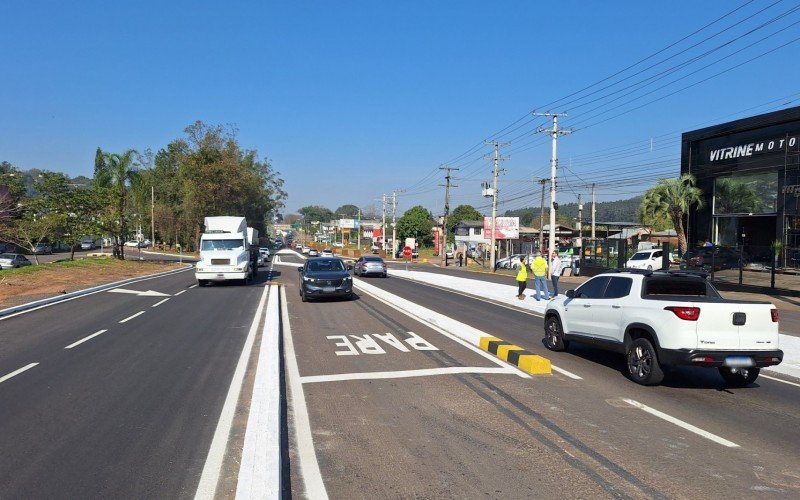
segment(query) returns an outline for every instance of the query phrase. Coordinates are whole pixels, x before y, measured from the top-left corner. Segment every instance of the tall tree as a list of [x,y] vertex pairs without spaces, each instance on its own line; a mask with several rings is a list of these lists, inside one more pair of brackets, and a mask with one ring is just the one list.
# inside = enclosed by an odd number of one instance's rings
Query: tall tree
[[423,207],[419,205],[408,209],[401,218],[397,220],[397,235],[400,240],[413,237],[417,239],[421,246],[431,244],[433,236],[433,222],[431,213]]
[[696,186],[696,180],[692,174],[682,174],[679,178],[671,179],[662,179],[652,188],[646,192],[639,208],[640,218],[650,217],[654,218],[667,217],[671,220],[678,236],[680,252],[684,254],[687,250],[687,245],[684,220],[686,215],[693,207],[698,208],[702,207],[704,203],[701,190]]
[[346,204],[336,209],[335,213],[338,217],[343,218],[357,218],[359,214],[360,210],[357,206],[350,204]]
[[131,149],[122,154],[110,153],[104,153],[100,172],[96,173],[95,181],[100,189],[107,195],[113,208],[114,225],[106,228],[114,237],[114,253],[117,258],[124,259],[124,245],[125,239],[128,235],[128,222],[127,211],[129,199],[129,187],[137,176],[133,162],[136,151]]
[[334,213],[329,209],[321,206],[313,205],[300,208],[298,211],[309,223],[316,222],[330,222],[334,217]]

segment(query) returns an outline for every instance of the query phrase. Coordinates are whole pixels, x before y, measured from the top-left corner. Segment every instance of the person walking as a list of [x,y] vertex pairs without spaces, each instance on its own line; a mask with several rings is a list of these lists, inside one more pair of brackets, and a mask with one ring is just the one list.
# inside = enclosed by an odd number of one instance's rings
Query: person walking
[[462,252],[458,252],[457,256],[458,258],[458,265],[459,267],[463,267],[463,257],[464,257]]
[[526,288],[528,275],[527,270],[527,266],[524,260],[521,260],[518,268],[518,272],[516,278],[518,285],[518,291],[517,298],[520,300],[524,300],[525,296],[524,297],[523,293]]
[[547,282],[548,261],[542,255],[541,251],[537,251],[532,265],[532,269],[534,276],[534,284],[536,292],[535,298],[538,302],[540,299],[540,291],[544,291],[544,299],[549,300],[549,292]]
[[563,267],[563,263],[560,258],[556,250],[554,250],[552,254],[550,265],[551,280],[553,285],[553,290],[552,297],[558,296],[558,281],[562,272]]

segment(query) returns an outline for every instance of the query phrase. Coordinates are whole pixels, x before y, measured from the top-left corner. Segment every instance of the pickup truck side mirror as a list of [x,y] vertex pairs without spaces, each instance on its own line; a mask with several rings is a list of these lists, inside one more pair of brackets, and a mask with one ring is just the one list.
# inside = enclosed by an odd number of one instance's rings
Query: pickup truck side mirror
[[575,297],[575,290],[573,289],[566,291],[566,297],[569,299],[574,299]]

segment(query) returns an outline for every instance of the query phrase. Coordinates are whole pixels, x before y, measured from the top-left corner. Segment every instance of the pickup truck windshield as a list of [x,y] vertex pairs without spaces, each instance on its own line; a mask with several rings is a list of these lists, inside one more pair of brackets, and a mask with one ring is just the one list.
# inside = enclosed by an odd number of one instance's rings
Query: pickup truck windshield
[[224,250],[240,250],[244,249],[244,243],[242,239],[222,239],[216,240],[203,240],[201,244],[201,251]]
[[650,278],[645,281],[645,295],[662,295],[719,297],[719,295],[713,287],[709,286],[705,280],[688,278],[688,279],[671,277],[667,278]]

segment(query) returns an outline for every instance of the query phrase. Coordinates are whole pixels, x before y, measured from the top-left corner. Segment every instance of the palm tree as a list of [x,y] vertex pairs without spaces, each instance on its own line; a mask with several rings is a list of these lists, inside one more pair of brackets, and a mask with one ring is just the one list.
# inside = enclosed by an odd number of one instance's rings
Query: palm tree
[[103,153],[102,162],[96,160],[95,182],[97,186],[106,190],[110,193],[116,223],[115,246],[116,254],[119,259],[124,259],[124,239],[127,235],[127,227],[126,208],[128,200],[128,186],[133,183],[138,174],[133,165],[133,157],[137,152],[131,149],[122,154],[110,153]]
[[640,217],[648,217],[653,218],[668,217],[672,222],[678,237],[680,251],[683,255],[687,250],[687,244],[684,219],[689,210],[693,207],[699,208],[703,206],[702,192],[696,185],[696,180],[692,174],[682,174],[678,179],[662,179],[653,187],[646,192],[639,208]]

